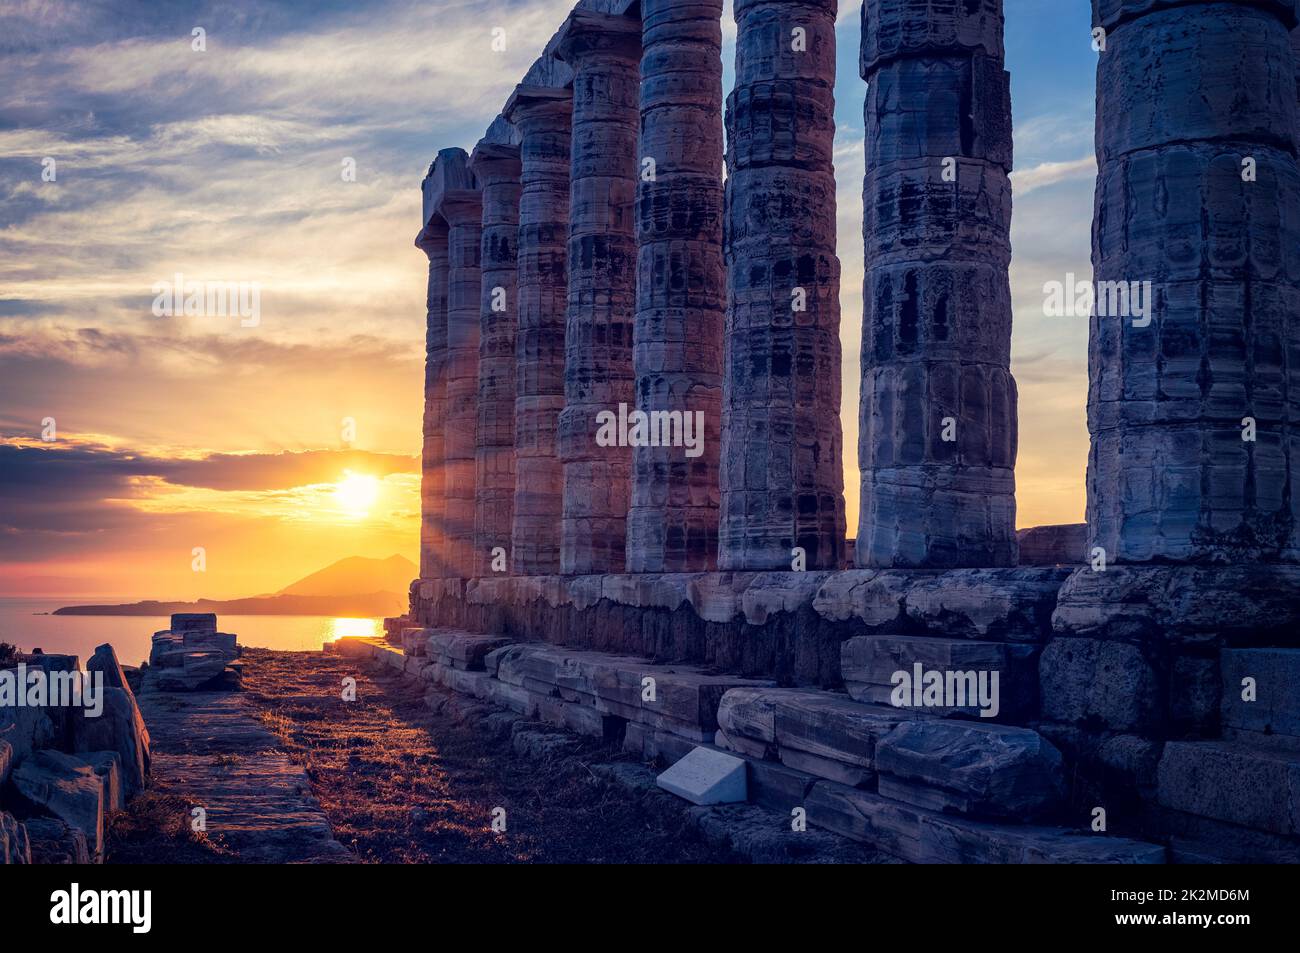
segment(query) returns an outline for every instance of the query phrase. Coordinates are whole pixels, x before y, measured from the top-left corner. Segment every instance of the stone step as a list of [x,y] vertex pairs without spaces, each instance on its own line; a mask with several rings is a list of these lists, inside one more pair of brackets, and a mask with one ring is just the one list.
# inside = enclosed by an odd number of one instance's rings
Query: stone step
[[1011,721],[1027,717],[1034,709],[1038,692],[1037,645],[926,636],[875,635],[850,638],[841,645],[841,672],[848,694],[857,701],[915,709],[934,715]]
[[1064,794],[1063,763],[1060,753],[1035,731],[1011,726],[929,717],[918,711],[862,703],[840,694],[815,690],[741,688],[728,692],[719,704],[717,746],[760,760],[779,760],[783,765],[828,780],[874,791],[917,806],[977,816],[1022,819],[1052,811]]
[[1166,742],[1157,771],[1157,801],[1164,808],[1286,838],[1300,838],[1300,753],[1260,749],[1232,741]]
[[1220,673],[1222,688],[1220,703],[1220,717],[1224,732],[1249,744],[1300,751],[1300,648],[1248,648],[1244,649],[1223,649],[1220,653]]
[[1167,854],[1163,846],[1100,834],[1081,829],[985,822],[951,814],[928,810],[867,791],[823,780],[814,782],[804,802],[809,823],[878,848],[913,863],[1013,863],[1164,864]]
[[483,671],[485,658],[494,651],[519,641],[508,637],[471,632],[463,630],[430,628],[422,630],[426,635],[425,639],[426,653],[429,660],[461,670]]

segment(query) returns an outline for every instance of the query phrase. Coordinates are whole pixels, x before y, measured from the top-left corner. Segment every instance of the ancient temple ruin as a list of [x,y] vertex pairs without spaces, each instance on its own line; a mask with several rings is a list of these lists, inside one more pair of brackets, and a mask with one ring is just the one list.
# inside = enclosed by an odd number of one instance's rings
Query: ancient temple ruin
[[832,168],[835,0],[736,0],[736,84],[723,99],[719,0],[582,0],[471,150],[442,149],[426,175],[419,245],[430,261],[420,570],[401,635],[409,672],[670,764],[700,745],[745,761],[750,800],[913,861],[1300,860],[1300,187],[1295,0],[1094,0],[1098,171],[1092,255],[1096,282],[1151,289],[1145,316],[1100,293],[1090,322],[1088,525],[1015,531],[1016,386],[1010,371],[1011,102],[1003,52],[1003,0],[865,0],[860,61],[866,131],[859,527],[849,547],[843,501],[839,320],[840,275]]

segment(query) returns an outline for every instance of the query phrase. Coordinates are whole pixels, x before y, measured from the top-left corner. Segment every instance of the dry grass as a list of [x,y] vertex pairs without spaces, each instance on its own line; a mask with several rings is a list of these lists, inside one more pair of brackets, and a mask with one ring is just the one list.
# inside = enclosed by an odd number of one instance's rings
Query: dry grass
[[[391,863],[496,862],[664,863],[737,861],[737,857],[706,846],[685,824],[683,814],[597,780],[586,764],[617,757],[593,743],[573,756],[540,763],[515,756],[507,736],[492,738],[478,726],[458,726],[424,707],[422,685],[333,655],[248,650],[244,685],[264,721],[284,742],[284,749],[305,768],[337,838],[365,861]],[[498,806],[506,809],[507,833],[491,831],[492,810]],[[343,677],[357,679],[357,702],[340,700]]]

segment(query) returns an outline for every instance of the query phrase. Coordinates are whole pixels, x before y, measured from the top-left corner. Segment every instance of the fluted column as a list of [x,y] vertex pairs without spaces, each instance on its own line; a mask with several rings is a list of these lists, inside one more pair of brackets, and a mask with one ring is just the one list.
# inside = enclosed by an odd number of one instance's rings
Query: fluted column
[[631,449],[620,441],[600,440],[600,415],[634,405],[632,350],[636,251],[632,209],[636,191],[640,23],[634,19],[575,10],[566,22],[555,52],[574,69],[565,373],[565,407],[560,416],[557,446],[564,469],[563,517],[561,527],[561,573],[570,574],[621,572],[625,569],[626,524],[630,487]]
[[632,572],[695,571],[714,568],[717,562],[721,388],[726,283],[722,251],[722,180],[721,0],[642,0],[641,125],[636,223],[637,247],[637,298],[634,350],[637,409],[649,413],[676,413],[681,426],[701,422],[703,433],[691,433],[695,446],[635,446],[628,530],[627,569]]
[[445,430],[445,516],[449,576],[467,578],[474,574],[474,530],[477,408],[480,326],[482,195],[477,189],[460,189],[444,192],[438,210],[449,225],[449,272],[446,423]]
[[[517,324],[516,258],[520,194],[519,148],[483,141],[476,146],[469,163],[482,192],[481,281],[477,415],[474,531],[475,543],[474,563],[476,576],[490,575],[496,566],[507,568],[513,525],[513,506],[515,490],[515,351]],[[505,554],[499,562],[493,555],[498,550]]]
[[860,70],[867,82],[864,205],[865,272],[860,423],[861,512],[855,556],[858,567],[1006,566],[1016,564],[1014,474],[1017,434],[1016,388],[1010,372],[1011,305],[1009,283],[1012,148],[1009,78],[1003,67],[1003,0],[937,3],[932,0],[865,0]]
[[1296,162],[1296,75],[1288,31],[1296,26],[1294,0],[1152,3],[1133,0],[1096,0],[1093,24],[1106,30],[1106,49],[1099,55],[1097,97],[1098,174],[1093,231],[1093,275],[1099,285],[1090,334],[1088,517],[1091,547],[1103,549],[1111,562],[1232,562],[1300,558],[1297,531],[1300,502],[1300,180]]
[[517,254],[517,299],[515,443],[516,484],[513,512],[511,568],[517,574],[551,574],[559,572],[563,474],[556,448],[557,421],[564,404],[564,349],[566,298],[566,249],[569,215],[570,119],[572,97],[570,91],[546,87],[518,86],[503,111],[520,136],[521,186]]
[[840,413],[841,366],[839,290],[840,270],[836,249],[836,196],[833,163],[836,0],[736,0],[736,86],[727,101],[726,251],[729,279],[722,417],[719,569],[839,569],[843,562],[846,533]]
[[445,374],[447,334],[448,266],[448,237],[446,223],[436,216],[427,223],[417,236],[415,243],[427,256],[429,264],[426,303],[426,351],[421,482],[420,578],[437,578],[445,575],[446,565],[444,519],[445,515],[444,434],[446,394]]

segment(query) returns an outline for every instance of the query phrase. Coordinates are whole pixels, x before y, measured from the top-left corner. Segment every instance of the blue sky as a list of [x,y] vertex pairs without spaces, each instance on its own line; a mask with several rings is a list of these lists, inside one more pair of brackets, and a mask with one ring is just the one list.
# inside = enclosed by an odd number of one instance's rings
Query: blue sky
[[[120,560],[127,525],[136,551],[161,560],[179,534],[218,534],[217,516],[264,528],[303,507],[303,495],[278,485],[237,487],[154,461],[211,459],[221,468],[233,453],[270,457],[356,449],[410,461],[408,468],[385,466],[383,505],[368,532],[310,544],[324,555],[411,553],[420,424],[425,260],[411,244],[420,223],[419,181],[438,148],[473,145],[569,10],[568,0],[369,2],[0,0],[0,453],[34,441],[45,416],[59,419],[60,443],[29,448],[77,460],[136,461],[118,483],[97,491],[89,470],[74,500],[56,496],[69,481],[0,486],[0,573],[76,559],[88,574]],[[1043,317],[1042,282],[1088,272],[1094,69],[1087,0],[1007,0],[1007,49],[1016,133],[1013,293],[1016,311],[1013,366],[1021,392],[1020,524],[1081,520],[1086,452],[1086,320]],[[844,355],[847,494],[855,520],[857,365],[860,318],[863,81],[857,76],[858,6],[840,12],[837,138]],[[178,273],[199,280],[259,282],[263,317],[255,329],[224,319],[155,317],[151,286]],[[5,519],[39,497],[49,531]],[[246,595],[259,570],[255,562],[222,583],[229,594]],[[734,29],[729,5],[724,15],[724,85],[730,88]],[[339,420],[354,418],[358,434],[351,448],[339,448]],[[179,574],[165,595],[180,598],[195,583]],[[347,157],[356,160],[356,182],[343,182],[339,167]],[[506,51],[491,52],[491,30],[506,29]],[[206,30],[206,51],[190,48],[193,28]],[[56,160],[56,181],[41,179],[46,157]],[[59,525],[60,502],[76,517]],[[310,456],[313,474],[327,465]]]

